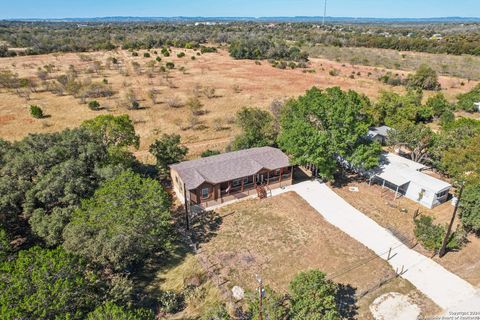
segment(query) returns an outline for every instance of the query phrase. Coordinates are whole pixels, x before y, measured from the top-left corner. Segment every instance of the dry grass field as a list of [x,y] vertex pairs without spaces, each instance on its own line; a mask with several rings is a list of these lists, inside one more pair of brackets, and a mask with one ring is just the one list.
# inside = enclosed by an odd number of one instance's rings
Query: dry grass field
[[[429,215],[434,217],[436,223],[445,224],[449,224],[453,210],[450,201],[432,209],[428,209],[421,206],[410,200],[403,197],[393,201],[393,192],[389,192],[383,193],[380,185],[369,185],[364,182],[350,182],[340,187],[334,187],[333,190],[349,203],[384,227],[388,229],[401,238],[408,244],[414,245],[416,242],[414,232],[415,226],[413,220],[413,215],[415,210],[419,209],[421,214]],[[434,260],[469,282],[475,286],[480,286],[480,239],[473,235],[468,236],[469,242],[459,252],[450,252],[441,259],[435,256]],[[414,249],[427,256],[432,256],[432,252],[425,250],[419,243]],[[359,192],[354,192],[349,191],[349,187],[358,187]]]
[[[300,95],[313,86],[324,88],[334,86],[360,91],[375,100],[381,89],[403,91],[400,87],[393,88],[380,83],[376,78],[388,71],[374,67],[347,64],[325,59],[311,59],[310,74],[301,69],[291,70],[282,70],[271,67],[266,60],[258,64],[253,61],[233,60],[225,50],[196,56],[193,50],[174,49],[170,57],[162,57],[161,65],[171,61],[177,66],[168,72],[160,72],[160,63],[154,68],[146,65],[157,57],[151,49],[151,58],[144,58],[141,50],[136,58],[129,51],[55,54],[0,59],[0,69],[10,69],[21,77],[36,78],[38,68],[50,64],[55,66],[50,78],[66,73],[72,64],[81,79],[101,83],[105,78],[116,93],[111,97],[98,99],[104,110],[92,111],[78,99],[70,95],[56,95],[39,87],[38,92],[31,93],[29,101],[13,92],[0,91],[0,137],[10,140],[20,139],[29,133],[52,132],[79,125],[83,121],[101,114],[127,114],[133,119],[137,131],[141,138],[141,146],[136,155],[143,161],[153,161],[147,150],[149,145],[162,133],[180,132],[183,142],[191,149],[190,156],[194,157],[206,149],[223,149],[237,132],[234,122],[234,114],[243,106],[255,106],[268,109],[273,99],[284,99]],[[476,82],[453,77],[441,77],[442,86],[450,98],[473,87]],[[185,105],[189,98],[198,96],[203,105],[204,113],[192,122],[190,109]],[[31,104],[39,105],[49,117],[42,119],[32,119],[27,108]],[[142,107],[139,111],[126,108],[126,94],[130,91],[137,97]],[[171,108],[168,103],[175,98],[180,101],[181,107]],[[112,57],[118,58],[118,65],[107,64],[107,60]],[[157,93],[157,101],[153,101],[148,93],[154,89]],[[338,70],[338,76],[332,76],[328,73],[334,69]],[[176,57],[181,50],[187,55],[182,58]],[[102,63],[100,68],[95,69],[95,61]],[[205,94],[212,89],[216,91],[212,94]],[[466,86],[459,86],[463,80]]]
[[[219,228],[211,238],[200,247],[200,256],[208,261],[212,267],[228,288],[238,285],[247,290],[256,290],[256,274],[261,275],[265,283],[279,292],[286,292],[290,281],[298,272],[316,268],[326,272],[329,278],[350,288],[351,292],[361,296],[358,302],[358,319],[371,319],[368,307],[373,300],[384,293],[394,291],[409,295],[420,305],[424,316],[436,314],[439,310],[431,301],[423,296],[406,280],[394,277],[395,273],[385,261],[378,259],[374,253],[326,221],[300,197],[295,193],[288,193],[263,200],[246,200],[223,208],[217,212],[223,217]],[[390,279],[384,286],[376,287],[385,279]]]

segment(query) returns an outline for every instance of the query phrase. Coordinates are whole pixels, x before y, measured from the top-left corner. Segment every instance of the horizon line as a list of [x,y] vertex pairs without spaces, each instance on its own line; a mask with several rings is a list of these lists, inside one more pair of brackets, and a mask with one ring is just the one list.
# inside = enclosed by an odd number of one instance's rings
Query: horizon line
[[[143,16],[113,15],[111,16],[73,17],[50,17],[46,18],[30,17],[24,17],[2,18],[0,20],[3,21],[28,20],[76,20],[99,19],[110,19],[114,18],[117,19],[122,18],[145,19],[176,19],[180,18],[187,19],[254,19],[252,20],[265,19],[280,18],[284,19],[289,18],[293,19],[297,18],[307,18],[312,19],[316,18],[323,19],[323,16],[317,15],[310,16],[306,15],[288,16],[185,16],[181,15],[169,16]],[[420,17],[390,17],[356,16],[326,16],[325,19],[369,19],[376,20],[418,20],[441,19],[480,19],[480,16],[442,16]]]

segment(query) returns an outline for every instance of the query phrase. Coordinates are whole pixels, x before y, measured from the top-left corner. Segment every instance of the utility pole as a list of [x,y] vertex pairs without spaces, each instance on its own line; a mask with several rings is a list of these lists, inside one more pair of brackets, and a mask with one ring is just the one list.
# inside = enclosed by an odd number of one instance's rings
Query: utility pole
[[455,206],[452,217],[443,241],[442,246],[439,252],[439,256],[440,258],[444,256],[446,252],[446,247],[451,234],[452,229],[457,212],[461,198],[463,193],[465,182],[462,182],[457,201],[455,205]]
[[322,25],[325,25],[325,21],[327,10],[327,0],[324,0],[324,13],[323,18]]
[[189,220],[188,204],[187,197],[187,192],[186,187],[184,182],[183,186],[184,192],[184,198],[185,214],[186,230],[188,231],[190,229]]
[[256,275],[256,278],[259,284],[259,313],[258,318],[259,320],[263,320],[263,283],[261,277],[258,275]]

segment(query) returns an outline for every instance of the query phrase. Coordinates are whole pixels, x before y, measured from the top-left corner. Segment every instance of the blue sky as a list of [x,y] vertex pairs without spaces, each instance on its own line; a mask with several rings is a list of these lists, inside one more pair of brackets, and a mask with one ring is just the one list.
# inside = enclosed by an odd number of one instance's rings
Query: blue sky
[[[0,0],[0,19],[11,18],[55,18],[121,16],[160,16],[165,17],[176,16],[319,16],[323,14],[323,0],[162,0],[23,0]],[[414,18],[429,17],[459,16],[468,17],[480,17],[480,0],[328,0],[328,15],[332,16],[397,18],[402,17]]]

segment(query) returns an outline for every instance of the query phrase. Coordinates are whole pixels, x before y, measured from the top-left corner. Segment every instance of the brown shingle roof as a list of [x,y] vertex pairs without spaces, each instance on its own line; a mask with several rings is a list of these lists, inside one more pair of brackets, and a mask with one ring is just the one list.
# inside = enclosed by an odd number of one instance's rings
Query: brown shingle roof
[[241,178],[255,174],[264,168],[271,170],[279,169],[290,165],[289,159],[281,150],[270,147],[261,147],[227,153],[200,159],[183,162],[169,166],[177,172],[185,184],[187,189],[191,190],[196,188],[205,182],[215,184]]

